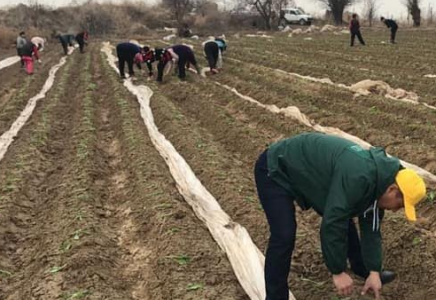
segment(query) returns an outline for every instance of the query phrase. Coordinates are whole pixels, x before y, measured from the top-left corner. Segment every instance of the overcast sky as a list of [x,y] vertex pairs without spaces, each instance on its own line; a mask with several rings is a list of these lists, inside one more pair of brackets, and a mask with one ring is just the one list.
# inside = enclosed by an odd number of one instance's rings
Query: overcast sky
[[[405,18],[407,14],[404,5],[402,4],[403,0],[379,0],[380,6],[379,10],[379,14],[390,17],[399,18]],[[326,9],[319,4],[318,5],[319,1],[315,0],[295,0],[298,6],[302,7],[305,10],[315,15],[320,15]],[[37,0],[41,3],[52,6],[58,6],[67,4],[72,2],[70,0]],[[0,6],[15,5],[21,3],[27,4],[29,0],[0,0]],[[421,6],[425,17],[428,6],[431,4],[436,11],[436,0],[421,0],[422,4]],[[215,0],[216,2],[230,6],[229,4],[239,0]],[[357,12],[361,12],[361,4],[358,4],[350,10],[354,10]],[[143,2],[152,4],[159,0],[142,0]],[[99,0],[99,2],[117,2],[117,0]],[[77,2],[84,2],[84,0],[77,0]],[[358,2],[362,2],[364,0],[357,0]]]

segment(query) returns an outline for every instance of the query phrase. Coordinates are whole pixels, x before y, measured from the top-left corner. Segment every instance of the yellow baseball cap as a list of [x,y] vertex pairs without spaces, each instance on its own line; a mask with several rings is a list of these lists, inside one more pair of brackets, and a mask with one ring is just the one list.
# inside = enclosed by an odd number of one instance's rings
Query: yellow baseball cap
[[426,186],[424,180],[414,171],[410,169],[402,169],[397,173],[396,178],[396,182],[399,188],[403,195],[405,213],[408,220],[411,221],[416,221],[416,212],[415,207],[426,195]]

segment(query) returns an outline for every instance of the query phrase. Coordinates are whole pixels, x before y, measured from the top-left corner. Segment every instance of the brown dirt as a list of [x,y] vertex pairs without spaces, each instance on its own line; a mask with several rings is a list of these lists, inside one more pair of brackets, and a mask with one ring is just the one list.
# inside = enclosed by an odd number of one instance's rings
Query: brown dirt
[[147,136],[135,98],[124,89],[95,46],[87,55],[76,56],[60,71],[54,87],[46,99],[41,101],[30,123],[24,128],[0,165],[2,192],[0,224],[0,298],[10,300],[33,299],[183,299],[247,299],[238,283],[225,256],[204,227],[179,195],[163,161],[155,150]]

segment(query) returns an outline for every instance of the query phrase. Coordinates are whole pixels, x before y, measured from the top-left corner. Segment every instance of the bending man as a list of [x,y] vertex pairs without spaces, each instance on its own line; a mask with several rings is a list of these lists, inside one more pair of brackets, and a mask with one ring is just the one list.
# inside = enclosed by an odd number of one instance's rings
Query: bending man
[[[416,220],[415,205],[424,198],[427,190],[423,181],[413,170],[403,168],[397,158],[388,157],[382,148],[362,149],[359,145],[344,139],[318,133],[305,133],[273,144],[259,157],[255,167],[255,176],[258,194],[266,215],[270,228],[270,235],[265,264],[265,275],[267,300],[288,300],[288,277],[296,233],[295,202],[304,210],[312,208],[322,217],[321,230],[321,243],[324,260],[332,276],[334,285],[340,295],[350,295],[353,289],[353,280],[346,272],[348,258],[353,272],[366,280],[362,293],[372,290],[379,300],[382,285],[395,279],[395,273],[382,270],[381,223],[385,210],[396,211],[404,206],[406,216],[411,222]],[[359,240],[354,220],[358,217],[361,236]]]

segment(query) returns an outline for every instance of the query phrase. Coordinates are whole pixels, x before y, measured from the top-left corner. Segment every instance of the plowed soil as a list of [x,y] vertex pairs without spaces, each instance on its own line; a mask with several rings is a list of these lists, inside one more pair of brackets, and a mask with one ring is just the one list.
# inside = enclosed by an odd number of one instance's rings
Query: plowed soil
[[[75,51],[58,73],[53,87],[39,103],[31,119],[21,131],[0,164],[0,299],[11,300],[36,299],[91,299],[174,300],[248,299],[238,282],[226,257],[179,193],[165,163],[151,143],[134,96],[127,91],[100,51],[101,45],[94,42],[83,55]],[[271,42],[285,55],[296,55],[307,67],[303,75],[318,76],[318,61],[325,61],[310,53],[324,53],[329,46],[322,35],[306,55],[297,51],[303,42],[303,36],[290,46],[282,35],[277,35],[272,42],[262,41],[256,46],[250,38],[230,38],[228,55],[244,63],[225,61],[224,72],[204,79],[190,73],[186,83],[169,74],[162,85],[145,79],[145,72],[137,72],[139,79],[135,84],[146,84],[155,91],[151,103],[156,125],[188,163],[199,178],[233,220],[246,227],[257,246],[264,252],[268,237],[268,226],[255,191],[253,169],[256,158],[270,143],[311,129],[288,117],[271,113],[240,98],[215,82],[226,84],[264,104],[274,104],[279,107],[296,106],[317,124],[336,127],[376,145],[386,147],[389,153],[436,174],[435,129],[436,113],[423,107],[398,102],[376,95],[355,98],[350,91],[277,74],[271,68],[279,68],[272,60],[259,60],[257,54]],[[434,200],[423,201],[419,208],[420,221],[414,225],[407,223],[401,212],[387,214],[383,223],[385,268],[397,271],[398,280],[383,288],[383,299],[394,300],[436,299],[436,217]],[[297,243],[289,282],[296,299],[338,299],[321,255],[319,236],[320,219],[315,213],[298,211]],[[43,62],[34,76],[28,76],[16,65],[0,71],[0,131],[5,132],[31,97],[41,89],[51,67],[60,60],[58,48],[43,53]],[[375,61],[384,59],[374,45],[363,50]],[[350,77],[341,81],[335,69],[326,68],[326,74],[340,83],[349,83]],[[201,65],[205,65],[199,41],[192,42]],[[407,69],[404,65],[393,65],[384,72],[391,74]],[[346,61],[338,65],[342,72],[354,64]],[[428,96],[431,88],[420,91],[418,83],[415,92]],[[348,300],[364,299],[357,290]],[[376,31],[369,36],[375,42],[382,34]],[[343,47],[336,51],[349,55],[348,48]],[[145,44],[164,45],[146,39]],[[244,47],[253,55],[242,55]],[[334,43],[339,43],[342,38],[333,36]],[[287,60],[281,57],[281,66],[286,66]],[[423,32],[419,39],[427,43]],[[416,64],[424,64],[424,60],[416,59]],[[364,282],[356,278],[357,287]]]

